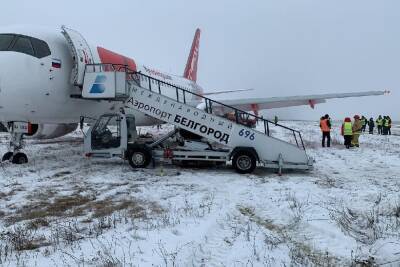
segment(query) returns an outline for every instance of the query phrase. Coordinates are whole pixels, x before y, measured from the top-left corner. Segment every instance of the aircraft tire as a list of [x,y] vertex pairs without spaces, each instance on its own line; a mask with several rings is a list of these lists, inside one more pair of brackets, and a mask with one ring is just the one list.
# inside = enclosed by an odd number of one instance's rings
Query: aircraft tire
[[13,154],[13,152],[9,152],[11,151],[7,152],[3,155],[2,159],[3,163],[4,161],[8,161],[12,158]]
[[15,154],[12,159],[12,163],[17,164],[24,164],[28,163],[28,159],[25,153],[19,152]]

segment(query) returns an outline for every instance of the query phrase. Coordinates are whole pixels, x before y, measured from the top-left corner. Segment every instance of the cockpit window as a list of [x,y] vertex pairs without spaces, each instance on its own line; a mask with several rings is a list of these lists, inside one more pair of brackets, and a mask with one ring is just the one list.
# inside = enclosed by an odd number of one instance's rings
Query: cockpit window
[[14,38],[14,35],[8,34],[0,34],[0,51],[4,51],[8,50],[9,47]]
[[41,40],[31,37],[13,34],[0,34],[0,51],[13,51],[22,53],[30,55],[38,58],[42,58],[51,55],[50,49],[47,43]]
[[24,53],[29,55],[34,56],[35,54],[32,44],[29,38],[25,37],[19,36],[17,40],[15,42],[13,46],[10,50],[11,51],[19,52]]
[[41,40],[35,38],[31,38],[31,42],[32,42],[36,57],[41,58],[51,55],[51,53],[49,47],[47,43]]

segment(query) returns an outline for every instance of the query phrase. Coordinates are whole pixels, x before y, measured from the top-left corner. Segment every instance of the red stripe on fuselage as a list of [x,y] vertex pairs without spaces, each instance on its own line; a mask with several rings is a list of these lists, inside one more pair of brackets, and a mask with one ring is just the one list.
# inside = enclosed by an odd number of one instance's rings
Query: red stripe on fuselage
[[97,47],[97,49],[101,62],[102,63],[119,64],[123,65],[127,65],[130,70],[136,71],[137,69],[135,61],[132,59],[116,53],[101,47]]

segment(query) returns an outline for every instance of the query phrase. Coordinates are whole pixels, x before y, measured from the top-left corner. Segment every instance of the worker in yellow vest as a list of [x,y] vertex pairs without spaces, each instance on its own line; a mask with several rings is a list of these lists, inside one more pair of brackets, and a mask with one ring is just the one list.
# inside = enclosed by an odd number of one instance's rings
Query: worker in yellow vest
[[355,115],[354,118],[354,122],[352,126],[352,130],[353,134],[352,137],[351,146],[354,147],[354,146],[359,147],[359,137],[361,134],[362,124],[359,116],[357,115]]
[[344,144],[347,149],[348,149],[351,147],[352,135],[353,135],[352,124],[351,119],[348,117],[346,117],[343,124],[342,123],[341,133],[344,138]]
[[382,132],[383,120],[381,115],[380,114],[376,121],[376,125],[378,129],[378,134],[382,134]]
[[382,133],[384,135],[388,135],[389,127],[389,120],[388,116],[384,116],[383,118]]
[[325,141],[327,138],[327,147],[330,147],[331,138],[330,134],[331,128],[331,124],[330,119],[328,114],[324,115],[326,116],[321,117],[320,123],[320,127],[322,134],[322,147],[325,147]]

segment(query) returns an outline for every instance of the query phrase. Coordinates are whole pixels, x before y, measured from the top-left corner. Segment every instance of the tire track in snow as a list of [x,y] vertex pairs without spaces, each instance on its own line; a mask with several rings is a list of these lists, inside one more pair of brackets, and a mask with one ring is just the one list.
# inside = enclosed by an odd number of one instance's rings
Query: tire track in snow
[[203,238],[202,237],[203,241],[196,246],[194,253],[194,258],[190,259],[190,264],[194,266],[222,266],[224,265],[221,259],[224,259],[226,254],[231,250],[227,247],[228,243],[224,240],[231,232],[227,230],[227,226],[224,222],[220,222],[216,221],[209,229],[209,230]]
[[[244,180],[242,176],[238,176],[238,179],[229,179],[228,183],[223,181],[215,187],[219,189],[218,194],[223,195],[218,198],[220,202],[216,205],[220,208],[216,213],[216,217],[214,222],[212,222],[205,232],[202,238],[195,247],[193,253],[187,261],[187,266],[224,266],[223,260],[227,254],[231,253],[231,247],[234,243],[230,243],[228,239],[232,236],[232,230],[229,228],[228,221],[229,216],[237,212],[237,207],[249,199],[249,196],[254,185],[254,181],[248,180]],[[232,198],[232,194],[236,196],[236,198]],[[224,189],[222,193],[220,189]],[[243,184],[244,181],[247,184]]]

